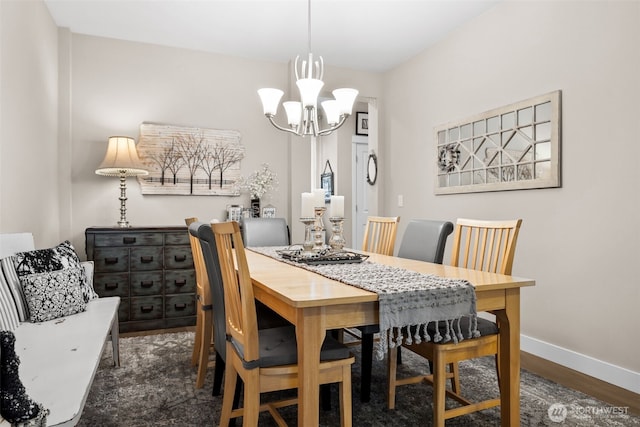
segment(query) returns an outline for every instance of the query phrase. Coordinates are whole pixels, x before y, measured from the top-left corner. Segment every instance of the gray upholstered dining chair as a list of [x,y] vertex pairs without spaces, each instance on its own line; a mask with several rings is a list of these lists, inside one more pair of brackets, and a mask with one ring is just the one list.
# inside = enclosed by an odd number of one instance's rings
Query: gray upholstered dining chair
[[403,258],[418,260],[441,264],[443,260],[447,237],[452,233],[454,228],[453,223],[446,221],[415,219],[410,221],[403,235],[398,252],[397,256]]
[[[226,327],[223,285],[218,255],[212,230],[211,225],[201,222],[194,222],[189,225],[190,234],[197,236],[201,246],[203,256],[210,289],[213,318],[213,325],[216,359],[215,363],[213,388],[212,392],[214,396],[220,395],[226,360]],[[290,325],[290,323],[264,305],[257,302],[258,320],[258,329],[264,329],[286,325]]]
[[[452,232],[454,227],[452,223],[448,221],[424,220],[415,219],[409,222],[402,238],[397,257],[412,259],[441,264],[443,260],[447,238]],[[362,402],[368,402],[370,398],[371,380],[374,334],[379,332],[379,325],[370,325],[361,329],[362,333],[361,389],[360,397]]]
[[241,222],[242,236],[245,247],[272,246],[288,246],[290,243],[290,235],[288,226],[284,218],[243,218]]

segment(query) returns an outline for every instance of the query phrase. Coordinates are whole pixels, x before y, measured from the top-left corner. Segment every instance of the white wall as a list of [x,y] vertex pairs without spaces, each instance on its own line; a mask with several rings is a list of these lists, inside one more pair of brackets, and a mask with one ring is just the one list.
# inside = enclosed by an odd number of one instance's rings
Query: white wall
[[[94,225],[113,225],[119,218],[119,180],[95,175],[94,171],[104,156],[108,136],[118,134],[138,137],[140,123],[150,122],[206,128],[238,130],[242,136],[241,142],[246,148],[246,158],[241,162],[243,175],[247,176],[266,162],[278,174],[279,188],[266,202],[276,206],[279,216],[289,217],[287,191],[289,184],[288,142],[285,134],[275,131],[264,117],[256,89],[269,84],[286,87],[286,66],[282,64],[259,62],[172,48],[72,34],[70,74],[72,78],[71,129],[73,160],[72,178],[74,239],[83,244],[84,228]],[[134,178],[128,178],[127,218],[132,225],[181,225],[187,216],[196,216],[203,220],[225,219],[225,206],[230,203],[249,205],[249,196],[229,197],[141,195],[139,184]]]
[[37,245],[59,244],[59,179],[57,135],[58,117],[57,28],[53,22],[43,2],[12,2],[0,1],[0,232],[33,231]]
[[[385,75],[383,121],[385,125],[384,142],[388,145],[380,179],[385,187],[385,214],[453,220],[459,217],[486,218],[523,218],[513,271],[515,275],[536,279],[537,286],[522,290],[522,331],[527,337],[564,348],[566,356],[575,351],[574,363],[592,358],[629,370],[635,391],[640,392],[640,347],[637,316],[640,293],[637,265],[640,260],[639,188],[640,130],[640,2],[547,2],[502,2],[430,49]],[[558,89],[562,90],[562,188],[443,196],[433,195],[436,156],[433,127]],[[404,194],[405,208],[396,207],[397,194]]]

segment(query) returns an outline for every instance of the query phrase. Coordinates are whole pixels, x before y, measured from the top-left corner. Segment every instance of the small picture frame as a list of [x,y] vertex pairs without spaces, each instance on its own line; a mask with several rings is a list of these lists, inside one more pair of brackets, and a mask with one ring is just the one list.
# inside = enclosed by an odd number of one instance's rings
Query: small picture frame
[[269,205],[262,207],[262,217],[265,218],[275,218],[276,216],[276,208],[273,206]]
[[369,132],[368,119],[368,113],[364,112],[356,112],[356,135],[368,136]]
[[328,159],[325,164],[325,168],[321,176],[321,188],[325,190],[325,203],[330,203],[331,197],[334,193],[334,176],[332,168]]
[[243,216],[243,206],[241,205],[228,205],[227,208],[227,220],[230,221],[235,221],[240,222],[240,221]]

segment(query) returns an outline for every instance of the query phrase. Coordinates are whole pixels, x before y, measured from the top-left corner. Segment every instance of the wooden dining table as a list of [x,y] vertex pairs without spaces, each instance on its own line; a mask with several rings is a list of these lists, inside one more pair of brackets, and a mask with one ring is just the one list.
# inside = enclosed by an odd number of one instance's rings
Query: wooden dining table
[[[256,299],[270,307],[296,326],[299,371],[298,392],[298,426],[317,426],[319,421],[319,374],[320,348],[328,330],[352,327],[378,323],[378,294],[334,280],[313,272],[247,249],[247,257]],[[520,426],[520,288],[535,285],[535,280],[407,259],[370,253],[366,253],[369,261],[448,278],[465,279],[475,286],[477,301],[477,311],[492,311],[496,316],[500,326],[498,361],[500,371],[501,425],[515,427]]]

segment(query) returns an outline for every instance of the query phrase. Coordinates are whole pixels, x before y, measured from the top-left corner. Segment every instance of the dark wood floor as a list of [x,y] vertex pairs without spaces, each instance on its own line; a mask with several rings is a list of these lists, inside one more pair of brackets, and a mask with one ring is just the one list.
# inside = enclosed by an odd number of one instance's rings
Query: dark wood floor
[[584,393],[615,406],[624,407],[628,407],[629,412],[636,415],[640,415],[640,395],[603,381],[528,353],[521,352],[521,363],[523,368],[564,386]]
[[[624,407],[628,407],[629,412],[640,416],[640,395],[627,390],[605,382],[595,378],[528,353],[522,352],[521,357],[522,368],[562,385],[589,395],[615,406]],[[137,336],[159,334],[171,332],[190,331],[194,331],[195,327],[181,327],[183,328],[164,329],[136,332],[122,333],[121,337]]]

